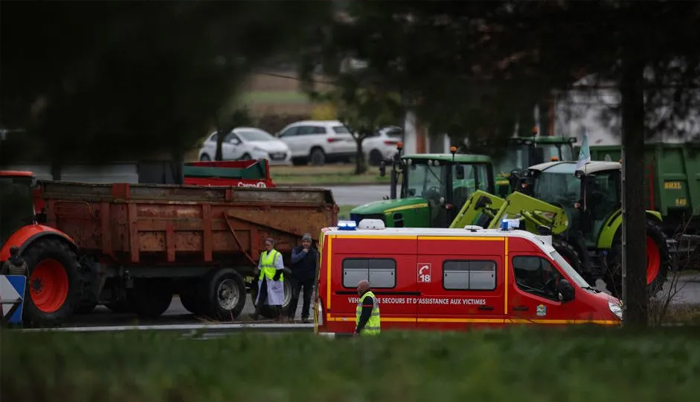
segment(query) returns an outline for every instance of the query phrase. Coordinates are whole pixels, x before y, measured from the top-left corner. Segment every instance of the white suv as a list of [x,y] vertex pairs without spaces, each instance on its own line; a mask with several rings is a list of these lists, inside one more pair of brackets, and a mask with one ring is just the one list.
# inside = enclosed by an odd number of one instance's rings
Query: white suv
[[278,138],[287,144],[291,152],[292,163],[296,165],[305,164],[310,161],[314,165],[322,165],[327,162],[340,161],[348,161],[355,156],[357,147],[354,138],[348,129],[340,121],[315,121],[311,120],[296,122],[288,125],[277,134]]
[[376,131],[371,135],[365,138],[363,142],[363,150],[371,166],[378,166],[383,159],[391,159],[398,152],[397,148],[397,144],[403,140],[403,131],[400,127],[394,126],[388,126]]

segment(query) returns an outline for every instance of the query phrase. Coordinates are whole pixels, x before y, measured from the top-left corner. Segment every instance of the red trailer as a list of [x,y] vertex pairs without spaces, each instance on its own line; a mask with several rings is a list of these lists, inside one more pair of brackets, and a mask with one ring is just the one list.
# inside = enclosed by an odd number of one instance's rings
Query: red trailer
[[[256,283],[252,279],[266,237],[272,237],[288,265],[292,248],[307,231],[316,241],[322,228],[336,224],[338,208],[329,189],[220,187],[128,184],[93,184],[47,181],[40,183],[45,215],[44,226],[59,231],[62,235],[51,240],[63,244],[41,255],[51,264],[32,260],[32,264],[44,266],[41,279],[30,265],[30,306],[43,295],[41,300],[63,301],[25,309],[33,314],[28,320],[38,324],[62,322],[75,311],[91,311],[98,302],[116,310],[130,309],[143,316],[152,317],[160,315],[169,307],[173,294],[179,294],[184,307],[196,314],[222,320],[235,319],[245,306],[247,283]],[[30,240],[11,236],[3,244],[3,251],[15,243],[19,246]],[[289,281],[285,281],[286,305],[290,296]]]

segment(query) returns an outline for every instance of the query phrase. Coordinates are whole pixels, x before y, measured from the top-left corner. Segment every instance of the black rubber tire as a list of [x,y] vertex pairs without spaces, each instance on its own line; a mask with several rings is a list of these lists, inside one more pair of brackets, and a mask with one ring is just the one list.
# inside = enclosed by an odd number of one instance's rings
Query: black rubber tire
[[381,162],[382,158],[382,153],[375,149],[370,152],[369,157],[369,162],[370,166],[379,166]]
[[200,161],[211,161],[211,158],[206,154],[204,154],[200,157]]
[[241,160],[250,160],[253,158],[247,153],[245,153],[241,158]]
[[129,295],[132,300],[133,308],[136,314],[145,318],[155,318],[160,316],[169,308],[172,301],[173,294],[168,280],[162,279],[152,279],[138,278],[134,280],[134,287],[130,290]]
[[[23,319],[29,327],[50,327],[62,324],[73,315],[80,302],[80,279],[79,275],[80,267],[76,255],[66,242],[55,238],[43,238],[31,243],[24,251],[22,256],[28,267],[28,280],[27,295],[23,309]],[[58,309],[49,313],[41,311],[35,306],[32,296],[32,291],[41,285],[37,282],[32,284],[31,279],[35,267],[42,261],[48,259],[54,259],[60,263],[66,274],[68,282],[68,290],[66,299]]]
[[[239,317],[246,303],[246,290],[245,283],[241,275],[235,270],[231,268],[224,268],[210,271],[202,280],[197,291],[198,309],[202,315],[220,321],[233,321]],[[238,293],[238,299],[231,309],[221,305],[219,299],[220,295],[219,292],[224,291],[220,287],[224,281],[231,281],[236,286]]]
[[179,295],[180,301],[185,309],[191,313],[195,315],[202,315],[198,294],[198,288],[200,279],[194,283],[181,289]]
[[553,238],[552,243],[553,248],[569,263],[574,270],[586,280],[591,286],[595,288],[596,284],[595,278],[592,276],[590,267],[586,267],[582,259],[580,254],[573,245],[562,239],[557,238]]
[[326,162],[326,156],[324,152],[321,148],[316,147],[316,148],[311,149],[309,157],[310,162],[311,161],[312,166],[323,166]]
[[[671,258],[667,243],[667,238],[660,226],[657,222],[647,218],[646,225],[646,231],[647,237],[651,237],[659,249],[660,262],[659,271],[655,279],[651,283],[647,285],[647,291],[648,297],[653,297],[661,291],[664,283],[666,282],[671,263]],[[621,226],[615,235],[607,261],[609,269],[605,276],[606,287],[610,291],[612,295],[618,298],[622,298],[622,267]]]
[[83,301],[81,302],[80,302],[76,309],[74,313],[77,314],[88,314],[92,313],[95,309],[97,305],[97,302]]

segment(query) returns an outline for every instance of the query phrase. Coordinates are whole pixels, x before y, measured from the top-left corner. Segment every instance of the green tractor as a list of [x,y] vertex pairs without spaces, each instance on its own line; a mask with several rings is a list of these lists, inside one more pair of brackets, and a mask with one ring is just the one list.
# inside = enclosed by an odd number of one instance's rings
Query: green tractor
[[[451,154],[424,154],[400,155],[401,147],[392,161],[390,195],[383,200],[369,203],[359,206],[350,211],[350,219],[358,222],[364,218],[382,219],[387,227],[448,227],[471,193],[477,190],[494,192],[493,166],[490,157],[482,155],[456,154],[456,148],[452,147]],[[386,173],[386,161],[380,163],[380,173],[383,177]]]
[[499,158],[494,160],[494,169],[496,176],[496,194],[505,197],[513,191],[509,182],[509,178],[513,170],[527,167],[550,161],[574,161],[574,143],[577,141],[575,137],[568,138],[560,136],[538,136],[536,137],[518,137],[510,138],[505,155]]
[[[621,297],[621,231],[622,225],[621,202],[621,163],[596,161],[587,163],[581,170],[577,170],[575,161],[556,161],[535,165],[522,172],[514,171],[511,180],[517,190],[504,199],[490,194],[475,192],[466,203],[450,227],[463,227],[467,225],[476,225],[484,227],[497,227],[504,218],[518,218],[523,225],[523,229],[536,233],[546,232],[553,234],[553,245],[572,266],[591,284],[600,279],[604,280],[609,291],[616,297]],[[649,293],[653,295],[660,291],[670,269],[671,261],[667,238],[660,226],[662,221],[660,213],[648,210],[646,223],[647,283]]]

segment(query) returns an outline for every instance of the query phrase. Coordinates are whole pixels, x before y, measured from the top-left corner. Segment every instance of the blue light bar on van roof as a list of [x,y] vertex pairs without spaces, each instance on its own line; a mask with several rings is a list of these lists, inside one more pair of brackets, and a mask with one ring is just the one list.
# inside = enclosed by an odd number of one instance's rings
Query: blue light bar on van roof
[[345,221],[339,221],[338,224],[338,230],[347,230],[352,231],[356,230],[356,222],[351,220],[346,220],[348,221],[343,220]]
[[504,218],[501,222],[501,230],[510,230],[514,228],[519,228],[521,222],[517,219],[510,219]]

